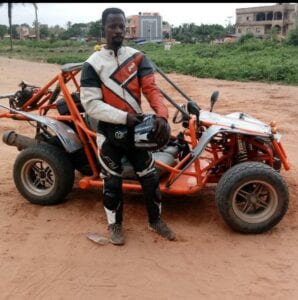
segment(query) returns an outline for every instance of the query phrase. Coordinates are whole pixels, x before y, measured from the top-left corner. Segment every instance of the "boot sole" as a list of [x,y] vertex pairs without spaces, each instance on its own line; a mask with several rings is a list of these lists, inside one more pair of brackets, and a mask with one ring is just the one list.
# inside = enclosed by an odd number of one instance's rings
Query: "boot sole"
[[150,231],[152,231],[156,233],[160,236],[170,241],[172,241],[176,240],[176,236],[175,235],[171,237],[167,236],[165,236],[160,233],[155,229],[153,228],[149,225],[148,227]]
[[125,241],[119,241],[121,242],[114,241],[110,239],[110,243],[113,243],[111,244],[120,246],[125,244]]

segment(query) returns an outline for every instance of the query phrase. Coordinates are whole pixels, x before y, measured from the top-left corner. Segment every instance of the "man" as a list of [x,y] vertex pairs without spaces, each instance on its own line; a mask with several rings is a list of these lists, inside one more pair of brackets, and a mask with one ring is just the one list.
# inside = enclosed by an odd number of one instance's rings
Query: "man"
[[125,34],[125,15],[123,11],[117,8],[108,8],[102,14],[102,22],[106,39],[106,45],[99,51],[92,54],[84,64],[81,76],[81,100],[87,114],[91,119],[97,121],[97,129],[98,135],[97,142],[100,149],[99,159],[101,167],[101,176],[104,180],[103,195],[103,201],[108,223],[108,227],[111,237],[111,242],[116,245],[121,245],[125,243],[122,229],[123,211],[122,179],[121,175],[122,169],[121,160],[125,155],[132,165],[142,186],[145,197],[149,221],[149,228],[169,240],[175,240],[175,235],[161,218],[161,198],[158,178],[151,153],[146,150],[134,147],[133,143],[115,144],[109,135],[118,126],[124,126],[130,134],[135,126],[142,121],[141,98],[141,92],[145,95],[152,108],[156,113],[155,128],[155,138],[161,142],[168,138],[169,126],[167,122],[168,114],[167,108],[163,102],[163,98],[155,83],[152,66],[142,52],[130,47],[122,46]]

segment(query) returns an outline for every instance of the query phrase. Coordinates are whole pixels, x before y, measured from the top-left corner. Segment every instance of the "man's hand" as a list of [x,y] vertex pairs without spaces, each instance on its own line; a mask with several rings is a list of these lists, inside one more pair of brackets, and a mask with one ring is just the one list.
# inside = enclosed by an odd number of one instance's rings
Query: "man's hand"
[[157,141],[158,143],[163,144],[167,142],[170,136],[170,127],[166,119],[165,119],[161,117],[156,117],[156,119],[154,123],[154,137]]
[[144,117],[143,114],[137,114],[128,112],[127,114],[127,118],[126,125],[129,127],[133,127],[138,124],[141,123]]

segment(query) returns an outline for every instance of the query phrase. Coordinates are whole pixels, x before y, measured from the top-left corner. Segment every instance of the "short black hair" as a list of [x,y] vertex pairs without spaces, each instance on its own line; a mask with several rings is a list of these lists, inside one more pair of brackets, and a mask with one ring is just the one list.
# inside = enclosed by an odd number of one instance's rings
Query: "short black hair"
[[106,20],[109,14],[122,14],[126,19],[125,14],[121,9],[117,8],[109,8],[105,9],[102,13],[102,25],[105,26],[106,22]]

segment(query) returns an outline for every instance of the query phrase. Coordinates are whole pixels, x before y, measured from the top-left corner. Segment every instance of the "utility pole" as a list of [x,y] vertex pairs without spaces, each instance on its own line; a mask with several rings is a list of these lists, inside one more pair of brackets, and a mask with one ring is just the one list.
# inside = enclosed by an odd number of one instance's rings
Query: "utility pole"
[[227,19],[229,20],[228,23],[228,33],[231,33],[231,20],[232,16],[228,16]]

